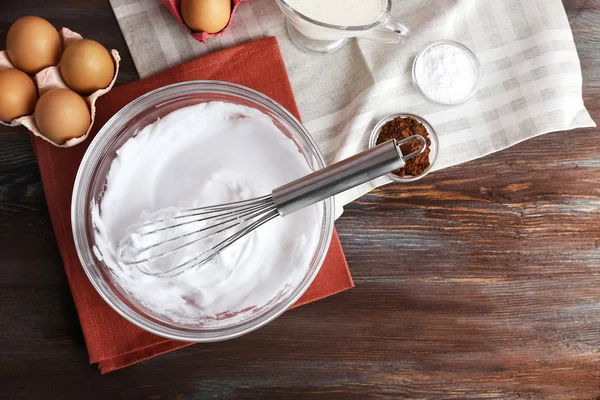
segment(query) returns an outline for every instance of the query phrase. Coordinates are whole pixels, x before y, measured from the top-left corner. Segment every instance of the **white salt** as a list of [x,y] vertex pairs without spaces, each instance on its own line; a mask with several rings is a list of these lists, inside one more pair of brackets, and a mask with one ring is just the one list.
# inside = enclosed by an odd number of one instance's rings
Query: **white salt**
[[449,105],[460,103],[466,100],[478,83],[479,67],[476,61],[469,52],[456,44],[448,43],[440,43],[429,48],[416,59],[414,75],[418,85],[425,96],[438,103]]

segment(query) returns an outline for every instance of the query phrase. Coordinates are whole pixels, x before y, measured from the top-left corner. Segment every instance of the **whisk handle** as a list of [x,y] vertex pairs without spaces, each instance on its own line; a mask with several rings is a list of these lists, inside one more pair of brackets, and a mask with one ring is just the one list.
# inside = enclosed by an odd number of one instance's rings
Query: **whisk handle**
[[400,144],[408,142],[406,139],[399,143],[394,139],[390,140],[372,148],[294,181],[273,190],[272,195],[275,204],[281,216],[287,215],[313,204],[398,169],[403,167],[406,160],[424,152],[426,144],[425,139],[416,135],[411,137],[411,141],[416,139],[422,142],[421,150],[404,157],[400,149]]

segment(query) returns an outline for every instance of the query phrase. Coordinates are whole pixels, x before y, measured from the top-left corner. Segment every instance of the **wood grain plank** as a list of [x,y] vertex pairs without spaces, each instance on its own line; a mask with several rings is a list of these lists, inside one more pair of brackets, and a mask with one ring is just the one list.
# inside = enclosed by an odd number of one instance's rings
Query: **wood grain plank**
[[[88,399],[307,398],[556,399],[588,399],[600,397],[600,145],[597,128],[545,135],[476,161],[432,174],[420,183],[390,186],[376,190],[347,207],[337,226],[357,287],[352,290],[289,312],[262,330],[229,342],[194,346],[103,376],[87,360],[85,345],[57,249],[30,140],[23,128],[0,128],[0,393],[1,399]],[[20,15],[38,14],[120,51],[123,58],[118,84],[138,78],[108,0],[22,0],[18,2],[0,2],[0,48],[9,24]],[[564,0],[580,56],[584,78],[584,100],[595,121],[600,121],[600,0]]]

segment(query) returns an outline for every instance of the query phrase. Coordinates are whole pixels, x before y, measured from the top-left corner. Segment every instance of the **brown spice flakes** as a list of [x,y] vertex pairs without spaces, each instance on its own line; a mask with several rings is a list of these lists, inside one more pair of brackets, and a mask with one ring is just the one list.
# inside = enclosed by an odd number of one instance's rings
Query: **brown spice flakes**
[[[410,160],[406,161],[405,167],[391,172],[399,177],[410,176],[417,176],[423,174],[430,165],[429,155],[431,143],[427,129],[422,123],[415,119],[410,117],[397,117],[383,125],[379,133],[376,143],[378,145],[387,141],[393,138],[399,141],[414,135],[419,135],[426,139],[427,147],[425,152]],[[416,140],[412,140],[408,144],[401,146],[402,154],[407,155],[420,149],[420,142]]]

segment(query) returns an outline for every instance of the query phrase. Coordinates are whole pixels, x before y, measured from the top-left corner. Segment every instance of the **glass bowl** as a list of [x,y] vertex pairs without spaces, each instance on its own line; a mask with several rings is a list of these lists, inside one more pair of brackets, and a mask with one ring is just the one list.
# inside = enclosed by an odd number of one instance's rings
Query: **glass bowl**
[[[412,81],[414,86],[424,99],[433,104],[448,107],[457,106],[465,103],[473,97],[478,90],[481,78],[481,65],[476,55],[468,48],[462,44],[454,41],[438,41],[423,47],[417,54],[414,60],[412,68]],[[416,77],[416,66],[421,56],[426,52],[432,48],[440,45],[449,45],[454,46],[460,49],[470,56],[475,63],[477,76],[473,88],[463,97],[454,102],[445,103],[437,101],[429,96],[428,94],[423,91]]]
[[401,177],[391,173],[385,175],[394,182],[412,182],[422,178],[428,174],[432,169],[437,159],[439,146],[439,142],[438,137],[433,127],[423,118],[413,114],[407,113],[400,113],[389,116],[379,121],[371,133],[369,141],[369,148],[375,147],[382,127],[388,122],[396,118],[412,118],[420,122],[427,129],[431,143],[430,146],[430,155],[429,153],[430,166],[419,176],[408,176]]
[[267,324],[293,305],[308,288],[319,271],[327,253],[332,235],[334,220],[334,205],[332,197],[322,202],[323,209],[319,241],[308,269],[301,282],[245,319],[234,321],[217,326],[179,324],[148,309],[118,285],[109,269],[94,253],[95,238],[90,209],[92,201],[98,202],[102,196],[107,174],[119,148],[144,127],[175,110],[203,102],[220,101],[243,105],[256,109],[270,117],[281,133],[293,140],[311,168],[317,170],[325,167],[325,162],[314,140],[297,119],[276,102],[256,91],[236,84],[214,81],[194,81],[170,85],[155,90],[131,102],[118,112],[103,126],[86,151],[77,174],[72,197],[71,218],[74,240],[78,255],[85,272],[92,284],[104,300],[117,312],[129,321],[147,331],[171,339],[194,342],[209,342],[225,340],[240,336]]

